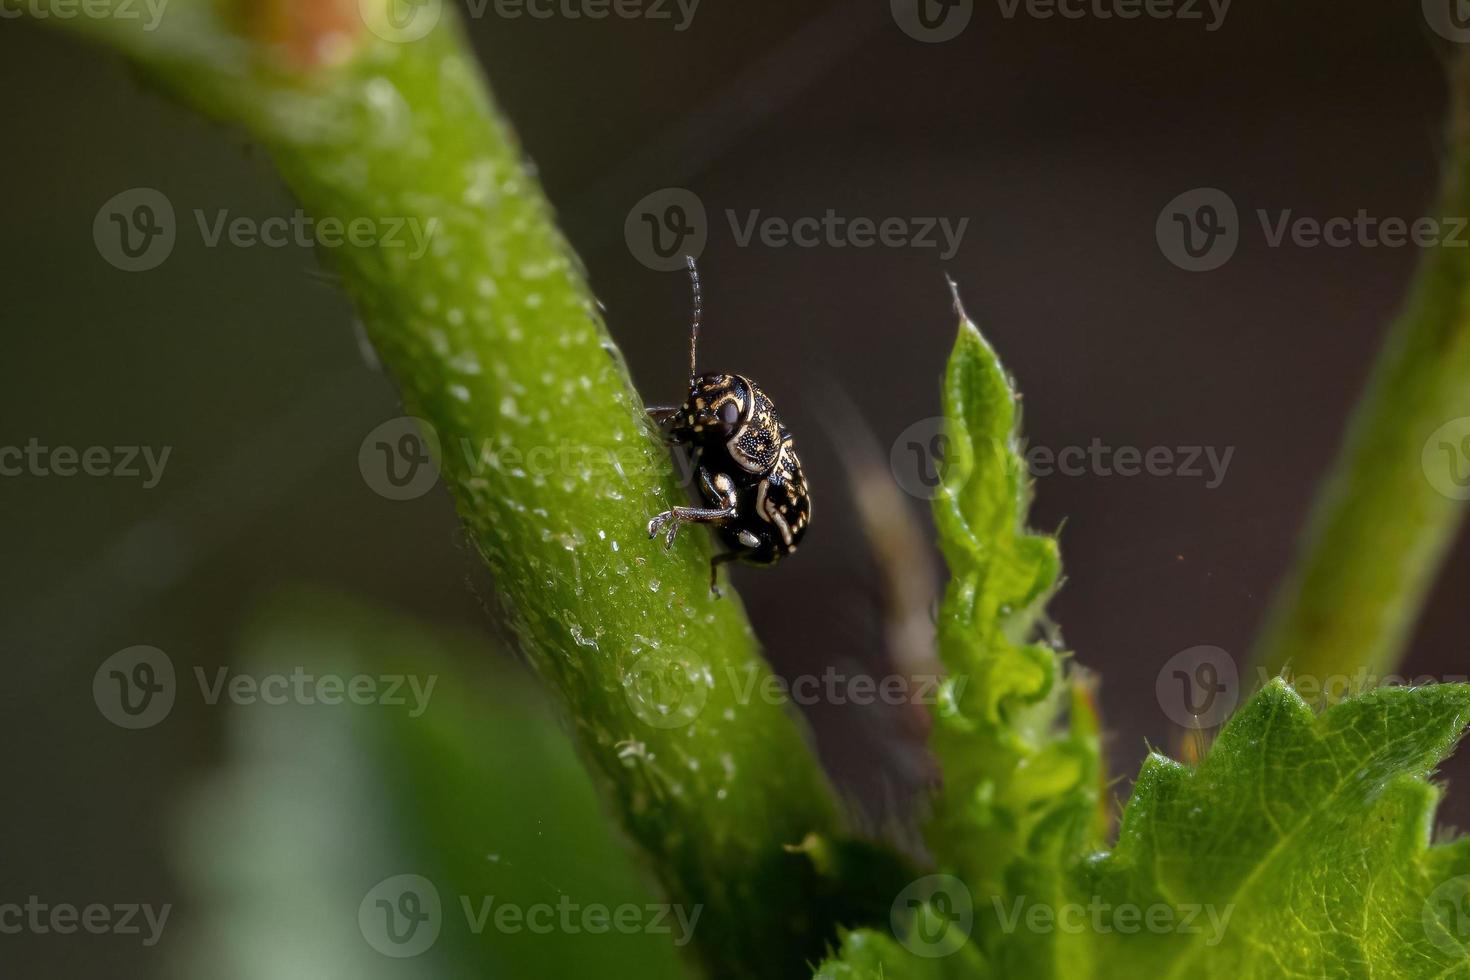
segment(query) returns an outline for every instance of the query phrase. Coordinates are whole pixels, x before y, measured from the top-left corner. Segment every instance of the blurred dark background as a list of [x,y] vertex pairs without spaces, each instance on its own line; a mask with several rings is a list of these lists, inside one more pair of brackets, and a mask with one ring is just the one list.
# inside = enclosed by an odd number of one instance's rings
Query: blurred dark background
[[[774,571],[737,571],[734,577],[779,672],[881,669],[879,581],[829,428],[833,386],[855,401],[884,451],[907,426],[938,413],[938,379],[955,327],[942,275],[949,273],[1025,392],[1025,434],[1038,446],[1236,447],[1225,479],[1053,475],[1038,481],[1034,526],[1061,531],[1067,583],[1050,608],[1080,662],[1100,673],[1110,762],[1123,791],[1149,745],[1170,750],[1180,735],[1154,696],[1158,670],[1174,653],[1203,643],[1225,648],[1242,664],[1316,486],[1416,261],[1415,248],[1268,248],[1255,209],[1319,217],[1430,214],[1440,155],[1447,42],[1428,30],[1417,4],[1233,4],[1216,31],[1203,20],[1036,19],[984,1],[958,38],[924,44],[904,34],[880,0],[802,5],[704,0],[686,31],[665,20],[471,19],[467,30],[587,270],[646,399],[672,400],[681,390],[688,303],[684,278],[644,267],[623,240],[628,209],[661,187],[689,187],[708,208],[703,363],[757,377],[798,435],[817,507],[802,554]],[[0,478],[0,645],[10,669],[0,692],[4,754],[4,883],[14,894],[173,896],[168,839],[175,800],[222,756],[221,713],[182,703],[166,726],[124,733],[101,718],[90,696],[93,671],[114,650],[150,643],[187,666],[225,663],[254,607],[283,582],[315,582],[490,635],[477,593],[492,587],[461,539],[443,490],[406,503],[382,499],[358,475],[357,448],[369,429],[399,413],[390,383],[363,358],[350,310],[306,248],[206,247],[193,225],[194,208],[265,218],[295,207],[263,156],[239,136],[157,96],[118,59],[28,22],[0,23],[0,127],[5,147],[0,444],[172,446],[163,480]],[[826,705],[808,712],[825,762],[871,826],[898,821],[918,769],[896,713]],[[792,218],[831,210],[847,216],[969,219],[960,250],[739,245],[724,210]],[[1155,218],[1172,197],[1202,185],[1224,189],[1241,209],[1242,239],[1233,259],[1207,274],[1175,268],[1155,241]],[[178,244],[158,269],[130,274],[107,264],[92,241],[93,218],[106,199],[138,185],[162,190],[180,215]],[[1461,540],[1429,605],[1407,666],[1415,674],[1463,674],[1470,551]],[[34,975],[156,976],[158,954],[116,937],[35,945]],[[1470,803],[1452,763],[1445,822],[1465,824]],[[926,503],[905,497],[926,531]]]

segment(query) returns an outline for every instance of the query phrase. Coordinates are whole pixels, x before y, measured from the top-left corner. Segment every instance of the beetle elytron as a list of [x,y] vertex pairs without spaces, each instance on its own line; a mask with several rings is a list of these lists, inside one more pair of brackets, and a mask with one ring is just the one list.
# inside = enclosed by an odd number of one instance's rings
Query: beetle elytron
[[740,375],[697,372],[697,342],[702,310],[700,282],[693,257],[687,259],[693,294],[688,396],[682,406],[648,409],[674,444],[690,447],[704,507],[676,506],[655,516],[647,526],[651,538],[665,529],[665,548],[671,547],[682,523],[703,523],[715,526],[729,551],[714,556],[711,563],[711,591],[718,595],[716,583],[719,564],[737,560],[767,566],[796,551],[810,521],[811,507],[806,481],[790,434],[777,415],[770,399],[750,380]]

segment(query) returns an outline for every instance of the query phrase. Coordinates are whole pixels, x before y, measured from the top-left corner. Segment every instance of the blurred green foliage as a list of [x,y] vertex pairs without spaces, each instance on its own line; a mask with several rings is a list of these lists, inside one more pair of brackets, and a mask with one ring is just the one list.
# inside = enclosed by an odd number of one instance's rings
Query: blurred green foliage
[[[428,695],[417,706],[406,682],[399,691],[406,703],[256,705],[229,715],[230,759],[186,804],[181,822],[180,873],[204,912],[203,925],[189,933],[178,974],[252,980],[304,978],[604,976],[617,979],[684,977],[679,941],[689,938],[644,869],[639,869],[550,705],[527,673],[488,670],[478,638],[444,634],[360,602],[305,591],[273,602],[259,613],[233,670],[256,676],[302,672],[316,678],[412,677]],[[439,937],[428,950],[412,958],[395,959],[374,949],[358,922],[359,905],[380,882],[408,873],[432,882],[440,902]],[[602,924],[599,909],[637,908],[637,929]],[[495,925],[502,907],[547,910]]]

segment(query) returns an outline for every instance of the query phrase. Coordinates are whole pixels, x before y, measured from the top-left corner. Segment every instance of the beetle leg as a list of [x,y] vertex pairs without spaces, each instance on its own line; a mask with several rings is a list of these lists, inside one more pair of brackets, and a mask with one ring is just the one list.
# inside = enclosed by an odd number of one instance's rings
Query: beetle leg
[[672,546],[679,527],[683,523],[703,523],[720,524],[737,516],[736,495],[729,477],[723,474],[712,476],[707,469],[700,468],[700,483],[707,500],[723,506],[702,508],[677,506],[654,517],[648,525],[649,537],[655,537],[664,526],[668,525],[665,541],[665,550]]
[[719,509],[677,506],[656,516],[648,523],[649,538],[655,537],[665,525],[669,526],[665,536],[665,549],[671,548],[679,527],[685,523],[703,523],[720,524],[736,516],[735,506]]
[[742,554],[735,552],[723,552],[714,555],[711,560],[710,567],[710,592],[716,598],[720,598],[722,594],[717,583],[719,565],[739,560]]

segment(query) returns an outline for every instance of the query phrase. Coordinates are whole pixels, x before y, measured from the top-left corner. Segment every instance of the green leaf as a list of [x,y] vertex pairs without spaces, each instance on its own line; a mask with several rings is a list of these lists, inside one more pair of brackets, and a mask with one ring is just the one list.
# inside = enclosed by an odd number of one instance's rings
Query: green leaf
[[[1062,656],[1049,643],[1036,640],[1039,616],[1060,575],[1057,540],[1025,529],[1031,489],[1019,446],[1017,396],[998,358],[955,299],[961,322],[942,388],[948,451],[941,492],[933,504],[941,545],[952,575],[938,615],[938,651],[949,676],[931,742],[944,771],[944,790],[937,799],[927,838],[937,857],[979,891],[998,893],[1013,863],[1078,856],[1100,839],[1099,799],[1101,783],[1097,730],[1088,689],[1078,676],[1066,677]],[[1070,704],[1071,724],[1059,723]]]
[[1036,864],[1014,867],[1003,892],[973,895],[977,929],[987,908],[1000,925],[999,935],[979,936],[986,965],[954,969],[961,956],[943,961],[945,973],[886,937],[867,935],[823,967],[822,977],[1030,977],[1078,980],[1130,977],[1175,980],[1304,977],[1470,978],[1470,838],[1429,846],[1438,791],[1426,779],[1451,750],[1470,719],[1470,687],[1385,688],[1341,703],[1318,716],[1279,679],[1254,697],[1227,726],[1196,770],[1154,754],[1145,763],[1126,809],[1117,847],[1063,870]]
[[1197,771],[1155,756],[1146,764],[1127,807],[1116,850],[1090,864],[1079,881],[1086,893],[1107,901],[1205,911],[1199,932],[1143,934],[1085,932],[1071,961],[1134,967],[1155,977],[1395,976],[1400,977],[1470,976],[1469,933],[1456,923],[1439,924],[1436,889],[1470,870],[1470,853],[1462,843],[1428,851],[1437,792],[1424,779],[1451,750],[1470,718],[1470,688],[1461,685],[1375,691],[1316,716],[1286,684],[1277,679],[1230,722]]
[[1055,976],[1245,977],[1470,976],[1470,932],[1463,912],[1470,855],[1465,841],[1429,848],[1437,791],[1424,779],[1450,751],[1470,718],[1470,687],[1385,688],[1338,705],[1318,716],[1280,679],[1255,696],[1231,721],[1196,771],[1154,755],[1145,764],[1125,814],[1115,851],[1087,863],[1072,884],[1073,900],[1164,909],[1178,924],[1189,910],[1200,910],[1191,930],[1169,931],[1054,933],[1055,946],[1036,961],[1056,964]]

